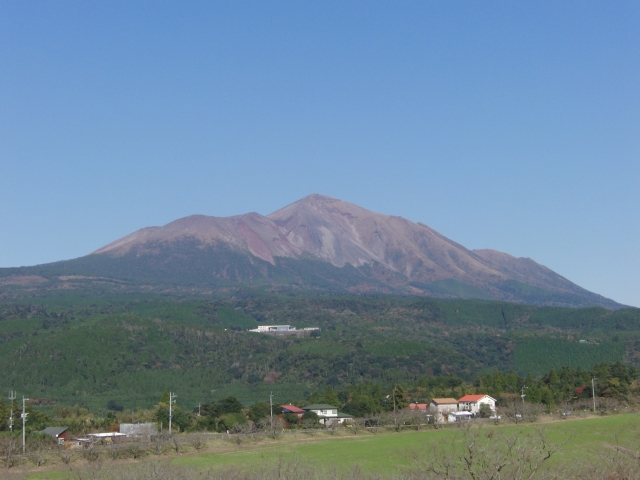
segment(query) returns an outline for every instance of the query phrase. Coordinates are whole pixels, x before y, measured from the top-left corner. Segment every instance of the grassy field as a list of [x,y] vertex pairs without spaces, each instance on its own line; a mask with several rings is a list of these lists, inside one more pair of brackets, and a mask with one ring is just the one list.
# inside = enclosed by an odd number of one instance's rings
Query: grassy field
[[[258,442],[247,440],[239,445],[220,438],[209,441],[206,450],[200,453],[190,450],[180,455],[159,457],[149,456],[135,462],[128,460],[131,464],[152,461],[159,458],[165,458],[177,465],[201,469],[213,469],[238,468],[244,470],[262,469],[278,462],[301,461],[348,471],[357,466],[362,472],[375,472],[381,474],[393,474],[415,467],[418,461],[430,458],[437,446],[447,446],[460,442],[462,433],[458,428],[441,428],[416,431],[408,430],[398,433],[387,431],[377,433],[365,432],[355,435],[351,432],[340,432],[334,436],[324,432],[313,435],[303,434],[286,434],[276,440],[264,439]],[[550,443],[559,449],[548,463],[549,467],[580,465],[596,459],[600,453],[609,451],[615,444],[636,451],[639,443],[640,414],[622,414],[605,417],[577,418],[564,421],[550,421],[544,418],[539,423],[516,426],[512,424],[483,426],[477,434],[486,439],[497,433],[520,437],[535,436],[541,428]],[[59,470],[36,472],[32,469],[27,478],[56,480],[71,478],[61,465]]]

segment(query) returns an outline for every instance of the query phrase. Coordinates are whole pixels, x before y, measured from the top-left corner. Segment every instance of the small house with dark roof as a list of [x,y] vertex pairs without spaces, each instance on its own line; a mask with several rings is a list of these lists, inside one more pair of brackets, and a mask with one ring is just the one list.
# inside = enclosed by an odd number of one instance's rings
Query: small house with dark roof
[[68,437],[67,431],[69,427],[47,427],[41,432],[52,437],[56,439],[58,444],[63,445]]

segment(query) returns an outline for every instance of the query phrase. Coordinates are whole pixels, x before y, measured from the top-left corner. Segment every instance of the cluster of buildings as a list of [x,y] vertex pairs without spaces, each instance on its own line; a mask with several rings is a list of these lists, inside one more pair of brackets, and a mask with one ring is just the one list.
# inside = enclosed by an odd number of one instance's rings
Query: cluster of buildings
[[336,424],[341,424],[350,423],[353,418],[351,415],[339,412],[337,407],[326,404],[313,404],[301,408],[290,404],[288,405],[280,405],[284,414],[289,413],[297,415],[299,419],[307,412],[314,412],[319,418],[319,423],[328,426]]
[[463,395],[460,399],[450,398],[435,398],[428,404],[411,403],[409,409],[423,411],[425,414],[430,415],[439,423],[454,422],[471,418],[479,415],[483,405],[486,405],[490,411],[490,415],[495,418],[496,416],[496,400],[491,396],[484,394]]
[[[423,412],[434,419],[438,423],[454,422],[464,420],[479,415],[483,405],[487,406],[492,417],[496,419],[496,400],[491,396],[484,394],[464,395],[461,399],[449,398],[433,398],[430,403],[412,403],[408,406],[411,410]],[[72,448],[86,448],[96,444],[106,444],[113,443],[130,438],[144,438],[148,440],[151,436],[158,434],[157,426],[153,423],[140,423],[136,424],[120,424],[118,432],[92,433],[80,438],[71,437],[68,433],[68,427],[48,427],[42,432],[56,439],[59,444]],[[332,426],[338,424],[350,424],[353,420],[353,416],[338,411],[338,407],[326,404],[314,404],[302,407],[289,404],[281,406],[283,413],[296,415],[300,420],[306,412],[314,412],[318,417],[319,423],[326,426]]]
[[91,433],[81,437],[73,437],[69,435],[68,428],[64,426],[58,427],[47,427],[41,432],[55,438],[58,444],[71,449],[82,448],[88,448],[97,444],[103,445],[108,444],[117,443],[126,439],[138,439],[143,438],[147,440],[153,435],[157,435],[158,431],[155,423],[139,423],[135,424],[120,424],[118,432],[114,432]]

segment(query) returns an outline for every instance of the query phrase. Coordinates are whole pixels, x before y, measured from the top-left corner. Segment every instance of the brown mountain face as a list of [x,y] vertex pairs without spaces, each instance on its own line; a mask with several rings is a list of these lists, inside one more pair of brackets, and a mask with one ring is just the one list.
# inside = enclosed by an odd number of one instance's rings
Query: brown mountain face
[[[340,200],[320,195],[310,195],[265,217],[256,213],[224,218],[196,215],[183,218],[161,227],[144,228],[93,252],[92,256],[119,258],[162,257],[167,248],[188,241],[202,252],[222,248],[247,257],[252,266],[259,259],[275,267],[286,265],[290,268],[299,260],[314,260],[316,266],[325,262],[333,266],[332,277],[339,277],[345,266],[350,265],[357,268],[361,277],[346,288],[352,290],[378,290],[442,296],[486,298],[544,304],[618,306],[614,302],[582,289],[549,269],[527,258],[518,258],[492,250],[469,250],[421,223],[414,223],[401,217],[379,214]],[[276,283],[269,269],[261,267],[260,273],[250,273],[250,282],[257,276],[264,276],[267,282]],[[222,269],[227,273],[234,266],[227,263]],[[236,274],[236,280],[245,281],[241,274]],[[303,282],[296,273],[298,286]],[[345,287],[344,281],[333,279]]]

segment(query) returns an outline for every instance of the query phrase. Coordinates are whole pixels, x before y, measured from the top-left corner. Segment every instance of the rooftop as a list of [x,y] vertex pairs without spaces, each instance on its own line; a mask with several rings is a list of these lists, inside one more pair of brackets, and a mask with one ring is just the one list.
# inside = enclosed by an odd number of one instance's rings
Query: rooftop
[[337,411],[337,407],[335,406],[330,405],[326,404],[313,404],[301,408],[306,411],[311,410],[323,410],[336,409]]
[[43,433],[53,437],[56,438],[63,433],[69,428],[67,427],[48,427],[43,430]]
[[288,405],[281,405],[282,410],[286,410],[292,413],[302,413],[306,412],[302,409],[296,406],[290,404]]
[[476,402],[485,397],[489,396],[485,394],[476,394],[472,395],[465,395],[457,401],[462,402]]
[[459,401],[454,398],[435,398],[431,401],[437,405],[450,404],[457,404],[458,402]]

